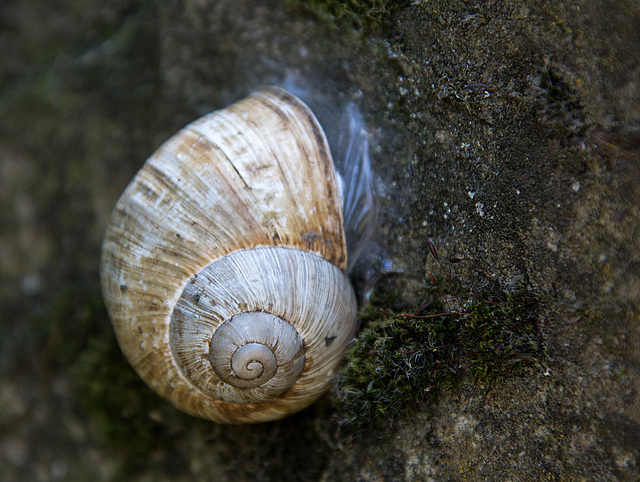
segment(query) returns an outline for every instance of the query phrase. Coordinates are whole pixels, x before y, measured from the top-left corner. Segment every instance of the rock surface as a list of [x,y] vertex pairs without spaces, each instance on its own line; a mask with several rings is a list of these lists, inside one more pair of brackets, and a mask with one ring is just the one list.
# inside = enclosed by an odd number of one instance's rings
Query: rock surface
[[[640,476],[640,118],[640,4],[633,0],[556,2],[521,0],[506,2],[421,1],[413,2],[360,2],[321,2],[222,0],[80,2],[6,1],[0,9],[0,321],[4,331],[0,346],[0,480],[241,480],[637,480]],[[239,98],[261,84],[281,84],[288,80],[356,102],[368,122],[380,197],[381,241],[399,273],[392,280],[408,306],[421,304],[428,270],[435,270],[426,240],[431,239],[441,253],[473,260],[489,278],[508,285],[524,277],[542,291],[555,294],[551,313],[543,327],[551,358],[548,370],[500,380],[488,396],[471,379],[438,394],[437,404],[387,426],[367,439],[345,440],[332,425],[331,397],[284,421],[256,426],[224,427],[182,416],[151,393],[121,359],[100,298],[97,271],[101,240],[113,204],[143,162],[164,139],[198,116]],[[456,274],[472,287],[482,282],[472,265],[460,265]]]

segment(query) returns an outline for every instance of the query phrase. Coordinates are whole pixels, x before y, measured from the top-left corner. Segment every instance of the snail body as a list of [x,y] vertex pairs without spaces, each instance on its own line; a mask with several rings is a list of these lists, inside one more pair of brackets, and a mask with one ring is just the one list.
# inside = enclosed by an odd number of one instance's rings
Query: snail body
[[104,298],[120,345],[128,361],[151,388],[184,412],[221,423],[246,423],[278,419],[306,407],[327,390],[355,330],[358,312],[354,293],[346,274],[347,258],[339,186],[324,133],[310,110],[297,98],[283,90],[270,87],[193,122],[161,146],[147,161],[118,200],[105,236],[101,265],[101,281]]

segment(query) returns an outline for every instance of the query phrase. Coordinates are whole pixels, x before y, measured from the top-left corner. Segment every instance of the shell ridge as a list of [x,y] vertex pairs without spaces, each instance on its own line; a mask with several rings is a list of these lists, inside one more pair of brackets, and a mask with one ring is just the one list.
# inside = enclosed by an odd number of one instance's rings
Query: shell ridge
[[[333,173],[333,162],[323,133],[316,118],[305,104],[287,92],[277,88],[268,88],[263,91],[259,91],[248,100],[255,100],[271,115],[277,115],[280,120],[286,119],[286,132],[291,133],[280,142],[273,142],[272,138],[260,139],[267,147],[269,153],[267,157],[278,159],[275,165],[284,188],[283,192],[289,200],[288,210],[291,214],[284,232],[279,231],[279,238],[290,239],[289,231],[299,233],[297,241],[308,247],[319,245],[334,256],[340,268],[345,263],[346,255],[331,252],[334,244],[327,240],[338,238],[342,253],[346,252],[346,244],[342,227],[342,205],[334,186],[338,179]],[[340,212],[337,222],[330,219],[329,212]],[[236,104],[230,110],[240,117],[240,107]],[[289,150],[296,152],[296,156],[287,156],[283,153]],[[325,203],[312,202],[315,199],[326,199]],[[249,121],[241,119],[249,125]]]
[[[240,191],[234,188],[234,180],[229,178],[213,161],[202,165],[206,179],[216,179],[218,185],[224,181],[226,200],[231,206],[225,211],[218,202],[213,208],[205,209],[212,204],[203,199],[196,199],[195,193],[205,193],[204,196],[214,197],[213,191],[217,192],[217,199],[223,199],[223,193],[212,183],[204,184],[200,176],[184,170],[182,161],[172,163],[165,159],[158,159],[159,156],[153,156],[148,164],[148,168],[157,178],[180,177],[183,183],[192,186],[191,192],[181,189],[186,195],[180,195],[180,202],[170,207],[164,217],[168,223],[176,226],[176,232],[181,231],[181,238],[198,239],[205,238],[211,241],[206,246],[230,246],[235,241],[237,245],[244,241],[239,235],[240,231],[245,225],[254,237],[260,231],[261,223],[249,210],[244,211],[244,223],[239,223],[237,218],[238,210],[230,211],[233,206],[253,205],[255,198],[250,197],[250,189]],[[199,145],[202,151],[204,144],[209,152],[216,152],[211,157],[219,160],[220,157],[226,158],[225,153],[203,136],[197,133],[199,143],[193,141],[190,146]],[[192,251],[194,259],[202,258],[203,253]],[[183,154],[190,158],[200,153],[190,151]],[[185,254],[184,244],[178,248],[181,254]],[[190,228],[180,230],[178,226]],[[262,236],[267,239],[266,233]]]
[[[305,213],[305,209],[297,203],[293,179],[300,181],[307,188],[313,176],[302,176],[297,172],[285,167],[291,167],[287,162],[287,158],[301,158],[301,151],[288,156],[286,151],[295,135],[288,126],[278,129],[278,133],[267,136],[258,134],[265,130],[265,126],[258,122],[253,117],[245,118],[246,107],[240,103],[232,106],[223,114],[214,119],[216,124],[204,131],[204,126],[197,125],[194,129],[220,148],[229,165],[237,174],[252,197],[253,202],[252,206],[262,213],[262,228],[273,233],[271,238],[277,245],[279,240],[285,242],[291,238],[290,232],[305,232],[305,225],[297,222],[298,213]],[[238,131],[254,131],[251,138],[253,143],[244,145],[240,148],[243,164],[254,167],[263,163],[263,159],[271,159],[271,166],[268,176],[263,181],[258,181],[256,172],[251,172],[249,168],[242,172],[222,145],[224,139],[218,139],[222,131],[230,125],[242,125]],[[269,198],[275,195],[278,196],[278,206],[288,206],[286,215],[281,217],[279,212],[266,210],[259,206],[264,203],[267,207],[274,204]],[[272,191],[275,184],[281,187],[276,192]],[[246,178],[245,174],[250,174],[251,182]],[[261,193],[261,197],[256,197],[255,192]],[[237,157],[238,153],[234,151],[233,156]],[[279,142],[274,142],[274,135]]]

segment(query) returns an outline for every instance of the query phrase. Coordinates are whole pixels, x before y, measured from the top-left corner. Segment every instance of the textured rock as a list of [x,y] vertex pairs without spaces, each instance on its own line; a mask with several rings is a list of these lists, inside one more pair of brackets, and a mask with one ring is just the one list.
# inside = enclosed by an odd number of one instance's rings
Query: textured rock
[[[5,2],[0,13],[0,251],[0,325],[6,330],[0,342],[0,478],[4,480],[110,480],[124,475],[152,480],[301,480],[444,480],[576,478],[631,481],[640,477],[640,256],[637,247],[640,231],[640,71],[638,66],[640,6],[632,0],[560,3],[533,0],[506,2],[421,1],[380,15],[363,12],[331,18],[299,2],[257,1],[191,1],[45,2]],[[381,193],[381,239],[394,265],[404,271],[393,278],[406,305],[420,305],[427,269],[436,269],[428,255],[427,237],[446,255],[475,259],[489,277],[507,285],[526,275],[535,286],[557,295],[544,329],[551,357],[548,371],[499,380],[490,393],[466,379],[457,389],[439,391],[437,404],[381,430],[372,440],[346,441],[333,430],[329,398],[292,418],[256,427],[219,427],[176,413],[140,384],[120,358],[100,300],[97,269],[100,245],[108,216],[119,194],[152,151],[167,137],[198,116],[241,97],[259,85],[284,82],[288,78],[357,102],[370,125],[373,159]],[[482,282],[473,264],[460,263],[456,274],[473,288]]]

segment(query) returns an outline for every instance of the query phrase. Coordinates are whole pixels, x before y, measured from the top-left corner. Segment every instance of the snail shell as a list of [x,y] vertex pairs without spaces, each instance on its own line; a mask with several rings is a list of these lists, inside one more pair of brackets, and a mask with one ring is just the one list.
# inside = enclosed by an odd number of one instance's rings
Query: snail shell
[[326,138],[314,115],[299,99],[281,89],[267,87],[232,105],[200,118],[166,141],[147,161],[118,200],[106,233],[101,262],[101,281],[104,297],[120,345],[129,362],[150,387],[178,408],[193,415],[224,423],[245,423],[277,419],[308,406],[328,388],[356,327],[357,307],[353,290],[345,273],[347,258],[339,188]]

